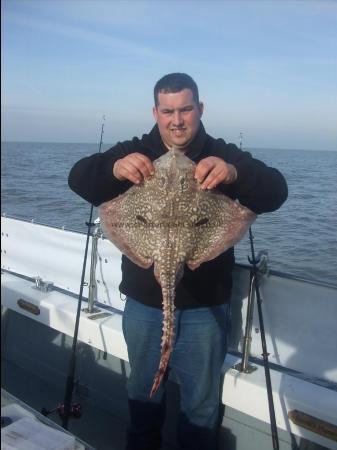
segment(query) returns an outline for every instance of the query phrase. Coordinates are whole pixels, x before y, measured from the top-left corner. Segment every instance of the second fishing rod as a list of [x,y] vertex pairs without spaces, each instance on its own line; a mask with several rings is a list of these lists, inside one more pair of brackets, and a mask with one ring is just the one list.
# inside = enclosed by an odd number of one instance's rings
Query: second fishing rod
[[251,250],[251,257],[248,261],[252,264],[251,271],[251,278],[253,281],[253,285],[255,292],[258,311],[261,339],[262,353],[266,384],[270,419],[271,433],[273,448],[273,450],[279,450],[279,442],[277,428],[275,411],[272,388],[269,364],[268,356],[269,356],[267,349],[264,324],[262,308],[262,300],[260,292],[258,267],[257,266],[259,261],[256,258],[252,230],[250,226],[249,231],[249,238]]
[[[87,227],[86,242],[83,261],[82,270],[76,316],[72,346],[69,362],[67,378],[66,382],[62,416],[62,426],[64,429],[68,429],[68,424],[72,409],[72,400],[74,385],[76,366],[76,353],[78,338],[78,334],[80,319],[83,290],[85,283],[85,279],[86,267],[89,243],[92,227],[96,225],[92,221],[94,205],[91,204],[88,223],[86,222]],[[101,153],[103,141],[104,128],[105,120],[105,116],[103,116],[100,138],[99,149],[98,153]]]

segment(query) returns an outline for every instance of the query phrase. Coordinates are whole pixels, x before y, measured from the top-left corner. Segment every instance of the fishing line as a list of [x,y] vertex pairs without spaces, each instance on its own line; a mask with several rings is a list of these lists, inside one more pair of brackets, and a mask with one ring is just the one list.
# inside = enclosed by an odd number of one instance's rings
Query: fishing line
[[271,433],[273,445],[273,450],[279,450],[279,444],[274,405],[273,398],[268,355],[266,343],[264,324],[262,310],[262,302],[260,294],[258,275],[258,270],[257,265],[259,261],[255,259],[255,252],[253,240],[253,236],[251,226],[249,229],[249,236],[251,251],[252,259],[248,258],[250,263],[252,264],[253,277],[257,303],[259,320],[261,337],[262,351],[265,374],[267,392],[269,409],[270,419]]
[[[92,220],[94,204],[91,204],[89,219],[86,223],[87,227],[86,243],[83,262],[81,280],[78,301],[77,309],[71,353],[69,363],[67,379],[66,383],[64,401],[62,415],[62,427],[67,430],[69,418],[72,412],[72,407],[71,402],[73,393],[76,364],[76,349],[78,338],[78,334],[80,317],[85,275],[89,242],[91,234],[91,228],[95,225]],[[103,139],[105,116],[103,116],[103,120],[102,122],[99,149],[98,153],[101,153]]]

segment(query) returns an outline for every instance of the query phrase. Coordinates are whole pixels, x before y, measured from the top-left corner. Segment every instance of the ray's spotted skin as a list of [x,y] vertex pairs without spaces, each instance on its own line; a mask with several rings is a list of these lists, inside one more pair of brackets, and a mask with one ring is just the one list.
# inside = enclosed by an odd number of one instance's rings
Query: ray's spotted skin
[[216,191],[203,190],[194,178],[195,163],[174,147],[154,162],[155,173],[139,185],[134,185],[127,192],[112,200],[102,204],[100,208],[100,221],[106,237],[118,247],[128,258],[141,267],[148,268],[153,264],[155,277],[162,289],[163,327],[161,346],[161,358],[150,395],[154,395],[163,379],[169,360],[172,348],[174,329],[174,310],[175,288],[182,276],[185,263],[192,271],[201,264],[214,258],[238,242],[244,235],[256,217],[253,212]]

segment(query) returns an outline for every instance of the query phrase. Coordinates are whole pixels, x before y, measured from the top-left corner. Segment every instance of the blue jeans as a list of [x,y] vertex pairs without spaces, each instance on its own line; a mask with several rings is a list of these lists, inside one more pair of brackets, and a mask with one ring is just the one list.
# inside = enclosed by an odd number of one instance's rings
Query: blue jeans
[[[221,369],[227,350],[227,340],[229,317],[229,304],[218,306],[175,311],[175,316],[173,350],[169,362],[169,368],[174,371],[180,390],[181,403],[178,430],[178,440],[181,449],[212,450],[216,446],[210,442],[215,438],[219,414]],[[150,399],[149,395],[153,382],[154,376],[159,366],[162,328],[162,310],[146,306],[128,297],[123,317],[123,330],[128,349],[131,372],[127,384],[131,422],[128,434],[127,450],[152,450],[160,448],[161,438],[160,432],[165,416],[165,379],[154,396]]]

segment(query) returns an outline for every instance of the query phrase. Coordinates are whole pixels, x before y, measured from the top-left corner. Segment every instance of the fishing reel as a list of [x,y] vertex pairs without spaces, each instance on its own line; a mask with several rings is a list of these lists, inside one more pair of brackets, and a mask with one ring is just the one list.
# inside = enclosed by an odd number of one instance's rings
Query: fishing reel
[[261,250],[258,254],[255,259],[252,258],[248,256],[248,260],[251,265],[256,265],[257,272],[261,275],[269,275],[269,269],[268,265],[269,261],[269,256],[267,251],[265,250]]
[[[63,419],[65,416],[65,408],[64,404],[59,404],[56,408],[49,410],[43,407],[41,411],[41,415],[47,416],[55,412],[57,412],[60,418]],[[78,418],[82,417],[82,407],[80,403],[75,403],[70,405],[69,417]]]

